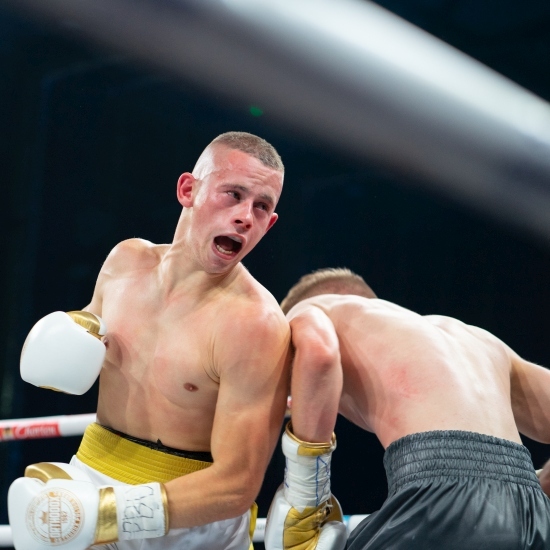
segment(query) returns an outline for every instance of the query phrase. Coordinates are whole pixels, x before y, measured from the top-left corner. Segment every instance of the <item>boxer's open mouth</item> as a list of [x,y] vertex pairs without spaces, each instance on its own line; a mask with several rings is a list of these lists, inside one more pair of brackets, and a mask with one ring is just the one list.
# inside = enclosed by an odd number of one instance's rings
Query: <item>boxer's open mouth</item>
[[242,249],[242,243],[237,237],[219,236],[214,239],[214,243],[218,251],[223,254],[230,255],[236,254]]

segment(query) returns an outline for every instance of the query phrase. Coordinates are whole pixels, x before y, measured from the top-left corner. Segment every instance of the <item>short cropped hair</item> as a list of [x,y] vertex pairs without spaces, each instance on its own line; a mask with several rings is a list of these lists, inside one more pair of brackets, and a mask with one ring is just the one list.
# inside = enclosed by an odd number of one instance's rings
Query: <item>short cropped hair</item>
[[304,299],[323,294],[349,294],[361,296],[367,298],[376,298],[376,295],[362,277],[345,268],[323,268],[301,277],[299,281],[291,288],[286,296],[281,303],[281,308],[285,314],[295,305]]
[[224,145],[232,149],[239,150],[248,154],[258,159],[266,166],[279,171],[284,172],[284,166],[281,157],[273,146],[264,139],[250,133],[244,132],[231,131],[221,134],[214,139],[210,145],[219,144]]

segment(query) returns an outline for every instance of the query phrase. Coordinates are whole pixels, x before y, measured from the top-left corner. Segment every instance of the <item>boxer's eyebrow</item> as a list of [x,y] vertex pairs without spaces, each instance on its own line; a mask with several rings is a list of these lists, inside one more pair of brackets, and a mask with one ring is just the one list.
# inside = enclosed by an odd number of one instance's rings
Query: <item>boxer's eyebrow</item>
[[229,189],[241,191],[242,193],[246,194],[250,193],[250,189],[244,185],[235,183],[227,183],[222,186],[225,189]]
[[260,193],[259,198],[265,202],[267,203],[267,204],[270,208],[274,207],[274,200],[272,196],[268,194],[264,193]]
[[[247,186],[240,184],[232,183],[228,183],[221,186],[225,189],[231,189],[240,191],[244,194],[250,195],[251,191]],[[273,197],[267,193],[263,192],[258,195],[258,198],[267,203],[267,205],[271,208],[274,206],[275,202]]]

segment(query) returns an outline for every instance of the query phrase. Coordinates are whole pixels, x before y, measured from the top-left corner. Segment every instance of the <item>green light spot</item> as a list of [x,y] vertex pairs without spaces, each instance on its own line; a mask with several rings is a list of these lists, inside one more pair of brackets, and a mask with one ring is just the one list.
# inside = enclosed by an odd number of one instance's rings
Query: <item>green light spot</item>
[[263,110],[256,106],[250,106],[250,107],[249,111],[252,116],[258,117],[263,115]]

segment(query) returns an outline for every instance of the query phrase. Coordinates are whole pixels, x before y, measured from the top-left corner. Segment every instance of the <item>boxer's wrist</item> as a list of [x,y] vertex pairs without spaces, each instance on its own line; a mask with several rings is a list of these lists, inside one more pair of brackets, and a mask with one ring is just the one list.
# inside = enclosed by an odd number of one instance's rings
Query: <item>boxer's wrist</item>
[[300,440],[292,433],[292,426],[289,421],[282,438],[282,449],[286,459],[284,492],[286,500],[300,512],[307,507],[316,507],[329,500],[331,494],[330,487],[331,459],[332,453],[336,447],[336,438],[334,433],[331,442],[321,443],[311,443]]
[[313,443],[302,441],[293,434],[290,421],[282,437],[282,449],[286,459],[285,482],[277,491],[270,507],[266,524],[265,545],[267,550],[283,550],[289,548],[301,548],[331,550],[341,550],[346,546],[347,533],[341,508],[337,500],[331,495],[330,484],[330,475],[331,455],[336,446],[336,439],[334,435],[329,443]]
[[334,433],[332,434],[331,441],[318,443],[303,441],[295,435],[293,430],[292,421],[289,421],[285,428],[285,433],[294,444],[297,445],[296,455],[301,456],[319,456],[332,453],[336,448],[336,437]]
[[[132,486],[118,486],[101,488],[106,492],[112,489],[112,495],[105,494],[108,500],[104,509],[106,520],[112,517],[112,497],[116,502],[117,534],[119,540],[128,540],[159,537],[165,535],[169,528],[168,504],[165,486],[157,482]],[[104,525],[109,525],[107,520]]]

